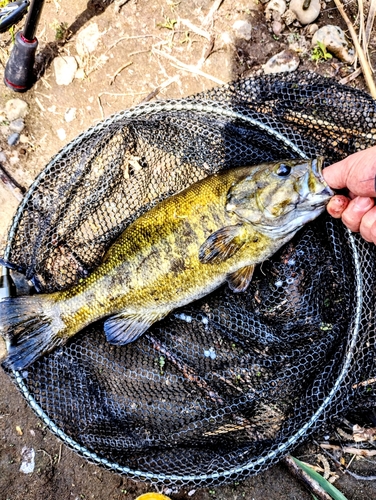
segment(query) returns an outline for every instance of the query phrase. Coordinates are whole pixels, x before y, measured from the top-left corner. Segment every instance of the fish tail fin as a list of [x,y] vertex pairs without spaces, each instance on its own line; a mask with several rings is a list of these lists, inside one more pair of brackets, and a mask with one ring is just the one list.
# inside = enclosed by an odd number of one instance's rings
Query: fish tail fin
[[3,299],[0,303],[0,331],[6,341],[8,354],[2,365],[4,368],[18,371],[24,369],[44,354],[61,345],[66,341],[63,336],[59,335],[59,328],[63,321],[56,321],[57,308],[51,300],[49,295],[34,296],[28,296]]

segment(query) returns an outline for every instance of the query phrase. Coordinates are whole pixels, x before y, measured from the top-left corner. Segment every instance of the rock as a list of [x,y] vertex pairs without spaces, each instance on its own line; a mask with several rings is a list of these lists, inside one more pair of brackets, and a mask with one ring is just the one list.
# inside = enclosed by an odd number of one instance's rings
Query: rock
[[94,52],[98,46],[99,40],[102,35],[99,31],[97,23],[91,23],[78,34],[76,41],[76,49],[78,54],[82,58]]
[[69,122],[73,121],[76,117],[76,108],[68,108],[65,113],[64,117],[65,121],[69,123]]
[[311,25],[306,26],[305,30],[306,34],[308,37],[312,37],[316,32],[319,28],[317,24],[309,24]]
[[21,144],[25,144],[29,142],[28,137],[26,135],[22,134],[20,136],[20,142]]
[[248,21],[244,20],[239,20],[234,23],[232,28],[236,33],[238,37],[248,41],[251,39],[252,26]]
[[330,53],[331,53],[338,59],[344,62],[352,64],[354,60],[354,56],[349,53],[348,46],[343,30],[337,26],[331,25],[326,25],[315,32],[312,39],[312,46],[315,47],[318,41],[322,43]]
[[5,110],[7,119],[11,122],[19,118],[23,118],[27,115],[28,111],[28,104],[24,100],[17,98],[11,99],[6,102],[5,106]]
[[22,456],[22,462],[20,467],[20,471],[26,474],[29,474],[33,472],[35,467],[35,452],[33,448],[31,448],[23,447],[21,452]]
[[264,74],[268,74],[286,72],[290,72],[295,71],[298,67],[300,61],[298,55],[294,52],[290,50],[283,50],[283,51],[275,55],[270,59],[268,60],[266,64],[262,66]]
[[289,9],[283,14],[282,18],[287,26],[288,26],[294,22],[297,19],[295,13]]
[[20,138],[20,134],[18,133],[13,133],[8,137],[7,142],[9,146],[16,146],[14,145],[18,144]]
[[302,5],[304,4],[303,0],[291,0],[289,8],[295,14],[297,19],[300,23],[304,25],[309,24],[316,20],[320,13],[321,7],[320,0],[311,0],[308,9],[304,10]]
[[290,34],[287,38],[288,48],[293,51],[297,53],[300,53],[305,54],[309,52],[311,44],[305,37],[306,36],[301,35],[297,38],[294,33],[290,33]]
[[61,128],[57,130],[57,134],[60,140],[62,140],[62,141],[66,139],[66,131],[62,128]]
[[2,150],[0,153],[0,164],[3,164],[7,162],[7,158],[5,153]]
[[272,26],[272,28],[274,35],[279,36],[285,27],[283,23],[279,21],[273,21]]
[[273,20],[276,21],[281,21],[281,16],[285,13],[286,9],[286,4],[285,0],[270,0],[265,9],[265,16],[267,21]]
[[73,56],[66,56],[62,57],[58,56],[53,60],[55,72],[56,83],[59,85],[69,85],[73,80],[78,66],[76,61]]
[[9,127],[10,131],[20,133],[22,132],[25,126],[24,122],[22,118],[19,118],[15,120],[11,122],[10,121]]

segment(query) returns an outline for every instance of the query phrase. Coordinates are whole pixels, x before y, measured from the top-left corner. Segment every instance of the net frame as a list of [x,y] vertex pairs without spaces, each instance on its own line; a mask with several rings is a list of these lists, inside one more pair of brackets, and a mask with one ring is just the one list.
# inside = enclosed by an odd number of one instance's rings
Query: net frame
[[[351,250],[355,281],[354,303],[350,328],[351,332],[341,370],[323,402],[300,429],[270,452],[239,466],[210,474],[157,474],[143,470],[136,470],[112,461],[93,452],[73,439],[59,428],[49,417],[30,392],[21,373],[13,371],[13,376],[21,392],[30,406],[52,432],[71,448],[89,461],[138,480],[144,480],[158,484],[200,485],[217,484],[231,481],[235,478],[243,478],[277,462],[322,425],[325,415],[335,400],[341,397],[342,382],[351,369],[354,361],[354,351],[359,338],[361,321],[364,314],[363,303],[365,286],[362,265],[361,244],[358,237],[347,230],[346,235]],[[31,186],[20,205],[14,218],[9,233],[4,259],[10,259],[13,242],[25,207],[42,181],[60,160],[62,156],[66,156],[80,144],[104,129],[119,121],[126,119],[145,118],[161,113],[188,112],[201,116],[205,115],[252,125],[263,133],[274,138],[302,158],[308,157],[304,150],[290,138],[267,124],[252,117],[231,109],[231,103],[214,101],[202,103],[193,96],[192,100],[187,99],[143,104],[114,115],[80,135],[64,148],[53,158]]]

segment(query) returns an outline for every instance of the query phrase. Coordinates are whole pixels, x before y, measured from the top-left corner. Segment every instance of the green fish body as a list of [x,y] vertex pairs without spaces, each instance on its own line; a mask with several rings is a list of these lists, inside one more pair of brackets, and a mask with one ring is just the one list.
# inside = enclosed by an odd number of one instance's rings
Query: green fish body
[[125,344],[136,339],[154,323],[163,318],[171,311],[207,295],[227,281],[233,292],[245,291],[251,279],[254,266],[270,257],[307,222],[312,220],[324,210],[326,203],[333,194],[321,176],[321,159],[310,161],[292,161],[237,168],[207,177],[179,193],[163,201],[134,221],[120,236],[105,254],[102,264],[89,276],[67,290],[45,295],[7,299],[0,303],[0,325],[2,333],[8,340],[8,355],[4,365],[17,370],[23,369],[43,354],[62,344],[86,326],[99,319],[106,318],[104,329],[108,341],[113,344]]

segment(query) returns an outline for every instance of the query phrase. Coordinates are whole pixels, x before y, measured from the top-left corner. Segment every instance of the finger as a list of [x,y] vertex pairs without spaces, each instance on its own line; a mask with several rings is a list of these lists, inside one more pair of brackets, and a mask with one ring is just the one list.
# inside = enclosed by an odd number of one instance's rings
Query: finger
[[347,188],[355,194],[359,196],[364,196],[373,197],[376,193],[376,146],[356,153],[349,156],[343,160],[328,167],[323,170],[323,177],[332,189],[340,189]]
[[366,241],[376,243],[376,207],[374,207],[366,213],[363,217],[361,221],[360,228],[359,230],[361,235]]
[[342,220],[349,229],[354,232],[359,232],[362,219],[367,212],[371,210],[374,206],[374,199],[366,197],[358,197],[350,201],[347,207],[342,214]]
[[341,218],[343,212],[347,207],[350,202],[349,198],[346,197],[342,195],[334,195],[330,200],[327,206],[327,210],[330,215],[335,218]]

